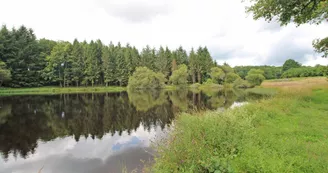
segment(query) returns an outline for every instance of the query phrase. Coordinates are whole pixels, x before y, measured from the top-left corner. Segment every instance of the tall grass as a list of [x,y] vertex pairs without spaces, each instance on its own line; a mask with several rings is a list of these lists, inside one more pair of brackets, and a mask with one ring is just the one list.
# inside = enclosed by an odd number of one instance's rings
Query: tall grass
[[328,172],[328,105],[328,83],[323,83],[319,82],[315,84],[305,81],[299,81],[302,85],[290,87],[275,85],[280,87],[278,95],[270,99],[248,104],[242,107],[231,109],[223,113],[213,112],[207,112],[200,114],[183,114],[178,117],[175,123],[175,128],[166,140],[159,142],[156,146],[159,156],[155,158],[155,163],[152,168],[152,172],[275,172]]

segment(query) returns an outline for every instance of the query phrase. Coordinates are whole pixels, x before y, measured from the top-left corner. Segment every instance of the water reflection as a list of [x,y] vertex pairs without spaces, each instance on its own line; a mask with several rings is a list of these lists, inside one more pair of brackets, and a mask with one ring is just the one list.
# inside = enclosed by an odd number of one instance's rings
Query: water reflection
[[242,102],[249,98],[257,100],[258,96],[230,90],[224,90],[217,92],[206,92],[181,90],[168,92],[160,91],[89,94],[74,94],[31,96],[0,97],[0,150],[2,157],[0,161],[0,172],[36,172],[44,165],[43,173],[54,172],[118,172],[125,166],[129,171],[138,168],[142,169],[142,160],[152,160],[152,151],[149,146],[151,140],[160,135],[169,127],[176,114],[181,111],[192,111],[200,109],[209,109],[228,108],[236,102]]

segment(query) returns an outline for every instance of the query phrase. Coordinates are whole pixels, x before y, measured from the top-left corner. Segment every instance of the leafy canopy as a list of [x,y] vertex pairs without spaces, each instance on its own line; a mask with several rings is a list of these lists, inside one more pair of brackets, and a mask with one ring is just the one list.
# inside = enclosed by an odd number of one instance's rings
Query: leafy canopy
[[224,80],[225,76],[225,74],[223,70],[221,68],[217,67],[215,67],[211,68],[211,70],[210,75],[214,83],[220,83]]
[[247,77],[246,75],[246,79],[251,85],[256,86],[262,85],[261,84],[265,79],[264,75],[263,77],[264,72],[263,70],[257,69],[251,69],[248,73]]
[[156,73],[146,67],[137,67],[135,72],[133,74],[129,79],[128,86],[129,89],[152,89],[163,88],[166,80],[163,74],[161,73]]
[[301,64],[296,61],[292,59],[288,59],[288,61],[287,59],[283,65],[282,70],[283,72],[288,70],[292,68],[297,68],[301,67]]
[[[252,4],[251,6],[247,7],[246,12],[253,12],[253,18],[257,20],[258,19],[263,18],[268,21],[275,19],[282,25],[286,25],[292,22],[298,25],[309,23],[313,23],[318,24],[325,20],[327,20],[328,16],[328,0],[249,0]],[[317,40],[313,42],[314,47],[317,52],[323,53],[323,57],[328,57],[328,37],[321,40]]]
[[186,85],[188,82],[188,70],[186,65],[184,64],[180,65],[179,65],[178,69],[174,71],[173,72],[172,76],[170,78],[170,82],[174,85]]
[[229,73],[226,75],[225,82],[228,83],[232,83],[236,80],[240,78],[240,76],[235,73]]

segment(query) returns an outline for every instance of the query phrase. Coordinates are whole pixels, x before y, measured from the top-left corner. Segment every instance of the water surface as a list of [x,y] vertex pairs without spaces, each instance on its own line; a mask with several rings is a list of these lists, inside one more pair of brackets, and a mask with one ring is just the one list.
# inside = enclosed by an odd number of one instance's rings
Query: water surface
[[0,173],[37,173],[42,167],[42,173],[110,173],[122,172],[122,169],[133,170],[140,172],[144,164],[152,161],[154,153],[151,147],[151,141],[164,135],[169,129],[176,115],[181,111],[190,112],[197,110],[223,110],[233,106],[237,106],[249,99],[258,99],[260,95],[246,94],[241,91],[195,92],[183,90],[179,91],[160,91],[82,94],[41,95],[0,97]]

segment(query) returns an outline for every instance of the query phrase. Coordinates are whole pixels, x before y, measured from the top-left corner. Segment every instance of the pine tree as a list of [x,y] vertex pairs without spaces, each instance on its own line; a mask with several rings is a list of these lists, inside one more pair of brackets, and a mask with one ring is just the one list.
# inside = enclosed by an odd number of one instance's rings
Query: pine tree
[[175,57],[178,65],[179,65],[183,64],[188,65],[188,56],[186,52],[182,47],[181,45],[175,52]]
[[192,83],[196,83],[196,78],[198,66],[197,56],[196,53],[195,53],[193,48],[192,48],[189,55],[189,61],[190,73],[192,77]]
[[164,48],[161,46],[158,52],[157,52],[155,64],[156,71],[160,72],[165,75],[165,76],[167,79],[170,73],[170,59],[169,55],[165,52]]
[[73,43],[71,55],[72,55],[72,75],[73,75],[72,79],[75,83],[76,86],[79,86],[83,78],[84,66],[83,48],[82,46],[76,38]]
[[127,49],[122,47],[121,46],[119,42],[115,52],[117,60],[117,67],[116,71],[117,75],[117,79],[119,83],[120,86],[126,85],[128,81],[129,74],[129,70],[127,66],[127,62],[126,60],[128,55],[125,55],[125,53],[128,54],[128,51],[124,50]]
[[90,82],[93,87],[95,83],[96,85],[101,79],[101,75],[102,69],[101,71],[102,57],[102,44],[100,40],[95,41],[97,42],[91,41],[90,43],[87,47],[86,69],[85,72],[86,77],[86,81]]
[[143,49],[140,56],[140,61],[139,66],[146,67],[152,70],[156,69],[154,67],[154,60],[155,60],[153,55],[153,51],[147,44],[146,48]]

